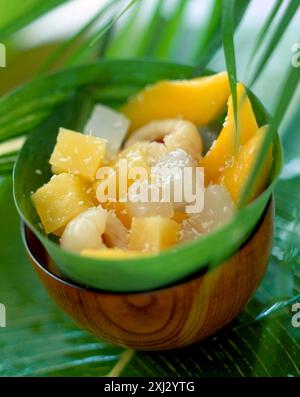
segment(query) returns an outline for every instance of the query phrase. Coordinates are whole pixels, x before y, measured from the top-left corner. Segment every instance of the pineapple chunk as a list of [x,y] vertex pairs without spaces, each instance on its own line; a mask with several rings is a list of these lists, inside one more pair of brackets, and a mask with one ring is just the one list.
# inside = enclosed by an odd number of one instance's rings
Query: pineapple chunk
[[172,220],[158,216],[153,217],[141,218],[133,218],[132,223],[129,241],[129,248],[130,250],[156,253],[168,248],[176,244],[178,240],[180,227],[178,223]]
[[43,226],[47,234],[51,233],[60,234],[68,222],[82,212],[93,206],[93,204],[88,193],[89,189],[89,185],[77,176],[72,174],[62,173],[62,174],[52,177],[48,183],[41,187],[32,195],[32,199]]
[[105,157],[106,147],[106,141],[100,138],[91,136],[84,135],[80,133],[60,128],[56,145],[50,159],[50,163],[52,166],[52,171],[55,173],[61,173],[65,172],[70,173],[74,173],[91,182],[95,180],[96,172],[103,162]]
[[[114,163],[110,164],[111,172],[103,179],[99,178],[99,174],[97,172],[97,180],[94,185],[94,189],[98,200],[101,205],[105,206],[105,201],[103,201],[103,192],[105,197],[111,201],[120,201],[123,197],[127,195],[128,189],[134,182],[135,180],[130,177],[130,170],[133,168],[139,167],[144,171],[144,175],[132,175],[133,178],[141,178],[148,177],[150,173],[150,169],[148,163],[147,152],[145,144],[137,143],[130,147],[121,151],[118,157]],[[116,186],[116,190],[110,193],[108,190],[108,185]],[[126,184],[119,185],[120,176],[122,181],[125,179]],[[99,168],[100,172],[104,168]],[[127,175],[125,175],[126,169],[127,167]]]
[[[149,168],[148,151],[148,144],[144,142],[138,142],[130,146],[122,151],[119,155],[119,159],[123,160],[127,160],[128,173],[132,168],[139,167],[144,168],[147,172],[148,176],[150,172]],[[129,174],[128,177],[128,184],[129,186],[135,181],[130,179],[129,178]]]

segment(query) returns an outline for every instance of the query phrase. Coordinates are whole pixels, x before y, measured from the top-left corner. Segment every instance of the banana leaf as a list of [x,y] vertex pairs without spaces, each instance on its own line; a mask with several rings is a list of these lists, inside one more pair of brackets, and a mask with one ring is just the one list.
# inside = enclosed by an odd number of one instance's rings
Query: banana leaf
[[[40,222],[31,202],[31,193],[50,179],[51,173],[48,161],[55,145],[56,137],[60,126],[81,131],[89,113],[83,111],[88,95],[83,90],[88,88],[87,84],[105,85],[107,90],[111,84],[117,84],[121,87],[129,83],[134,85],[137,80],[136,91],[142,85],[166,78],[188,78],[193,72],[193,68],[157,62],[115,61],[106,61],[55,75],[46,80],[29,85],[1,101],[0,108],[7,106],[7,102],[18,101],[19,97],[23,97],[24,91],[31,94],[33,104],[40,93],[52,96],[50,92],[62,90],[72,83],[75,91],[71,99],[56,107],[45,121],[32,130],[28,139],[21,151],[16,164],[14,175],[14,194],[17,207],[22,218],[42,242],[62,273],[71,279],[85,285],[109,291],[143,291],[158,288],[175,282],[205,268],[212,269],[233,254],[247,239],[259,220],[269,200],[281,168],[282,157],[280,143],[278,137],[274,145],[274,161],[271,182],[266,191],[250,204],[239,210],[230,222],[215,232],[191,243],[175,247],[158,255],[128,260],[100,260],[84,258],[62,250],[56,242],[49,238],[41,231]],[[252,102],[260,125],[267,124],[269,117],[260,102],[252,95]],[[116,88],[114,92],[116,104],[121,105],[123,97],[119,100]],[[97,76],[97,82],[93,81],[93,76]],[[90,96],[88,102],[93,102]],[[73,115],[80,115],[79,119]],[[0,118],[0,131],[2,126]],[[25,111],[23,117],[27,117]]]

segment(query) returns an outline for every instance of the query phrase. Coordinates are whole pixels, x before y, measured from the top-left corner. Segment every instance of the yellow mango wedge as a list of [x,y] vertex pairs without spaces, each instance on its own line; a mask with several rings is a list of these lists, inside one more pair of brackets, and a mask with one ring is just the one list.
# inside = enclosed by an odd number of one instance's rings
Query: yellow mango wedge
[[[230,96],[228,103],[228,113],[222,130],[219,136],[203,159],[200,160],[200,166],[205,168],[205,182],[207,186],[210,183],[215,183],[227,162],[230,162],[235,150],[235,135],[234,112],[233,108],[232,97]],[[239,143],[236,147],[245,143],[254,136],[259,127],[258,127],[251,103],[245,91],[245,88],[242,83],[237,83],[237,96],[238,118],[239,137],[240,139]]]
[[[250,174],[254,166],[257,155],[261,147],[262,141],[267,130],[266,126],[258,130],[253,138],[248,141],[244,146],[242,146],[232,162],[230,166],[226,167],[219,178],[218,183],[224,184],[229,192],[234,202],[238,204],[240,200],[242,192],[245,187]],[[259,177],[251,195],[249,201],[255,199],[265,188],[268,182],[269,177],[272,164],[272,147],[267,154]]]
[[202,126],[207,124],[214,120],[223,110],[230,94],[228,76],[226,71],[215,75],[188,80],[168,81],[162,81],[148,87],[131,99],[121,110],[131,121],[131,131],[141,127],[154,120],[181,118],[191,121],[198,126]]

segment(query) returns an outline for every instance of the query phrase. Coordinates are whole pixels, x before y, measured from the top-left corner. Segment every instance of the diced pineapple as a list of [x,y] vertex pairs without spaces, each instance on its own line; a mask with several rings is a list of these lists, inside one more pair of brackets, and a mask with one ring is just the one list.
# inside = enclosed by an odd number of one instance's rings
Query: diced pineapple
[[76,175],[62,173],[62,174],[52,177],[48,183],[41,187],[32,195],[32,199],[45,230],[47,234],[55,232],[57,234],[61,233],[68,222],[82,212],[93,206],[92,201],[88,192],[90,188],[89,184]]
[[52,171],[55,173],[60,173],[64,172],[76,174],[91,182],[95,180],[96,173],[98,169],[104,162],[106,149],[106,141],[100,138],[86,135],[73,131],[60,128],[56,145],[50,159],[50,163],[52,166]]
[[[97,174],[97,180],[94,185],[94,189],[98,200],[104,207],[106,204],[106,200],[113,201],[124,201],[123,198],[127,195],[128,189],[134,182],[136,178],[141,180],[147,178],[150,173],[150,169],[149,167],[146,147],[144,143],[137,143],[132,146],[120,152],[119,156],[113,164],[110,164],[110,171],[108,174],[104,168],[100,168]],[[130,174],[130,170],[139,167],[144,174],[132,175]],[[104,179],[100,179],[100,175],[102,170],[104,171]],[[122,187],[119,183],[120,178],[122,182]],[[125,173],[127,169],[127,176]],[[111,187],[114,187],[111,191]]]
[[178,223],[172,220],[158,216],[153,217],[143,218],[133,218],[129,241],[129,248],[130,250],[156,253],[168,248],[176,244],[178,240],[180,227]]
[[147,254],[141,252],[124,250],[119,249],[115,248],[116,249],[110,249],[92,250],[88,250],[86,249],[81,252],[81,255],[84,256],[96,259],[107,259],[116,260],[133,259],[141,256],[145,256]]
[[[223,183],[226,187],[235,203],[239,203],[240,198],[252,170],[263,140],[267,130],[267,127],[260,128],[252,139],[248,141],[246,145],[242,146],[240,150],[235,157],[233,161],[229,166],[225,168],[219,179],[219,183]],[[270,148],[264,160],[264,164],[260,172],[259,176],[251,194],[249,201],[253,200],[255,198],[263,191],[267,184],[272,164],[272,148]]]
[[[148,148],[148,144],[145,142],[138,142],[131,146],[130,146],[122,151],[119,155],[119,159],[123,160],[126,159],[127,161],[128,173],[132,168],[139,167],[140,167],[146,170],[148,175],[149,175],[149,169]],[[129,186],[135,181],[133,180],[128,179],[128,182]],[[129,179],[129,174],[128,177]]]

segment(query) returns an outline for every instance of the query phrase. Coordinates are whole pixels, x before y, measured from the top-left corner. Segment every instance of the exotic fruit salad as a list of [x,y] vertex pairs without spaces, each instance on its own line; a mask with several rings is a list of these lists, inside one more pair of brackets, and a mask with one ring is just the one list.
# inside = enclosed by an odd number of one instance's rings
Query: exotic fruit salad
[[[62,249],[88,257],[116,259],[150,255],[202,237],[227,223],[234,215],[239,206],[242,193],[261,145],[267,127],[259,127],[245,88],[241,82],[237,86],[237,117],[235,118],[227,73],[187,80],[161,81],[145,88],[116,111],[100,104],[95,107],[82,133],[61,127],[50,160],[53,177],[31,195],[45,233],[55,235]],[[272,148],[264,159],[264,166],[248,201],[253,200],[264,190],[268,182],[272,163]],[[220,130],[215,126],[221,121],[223,126]]]

